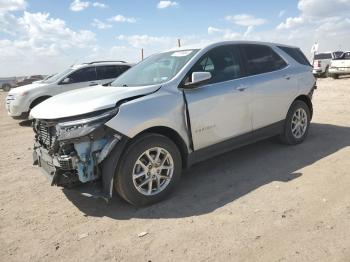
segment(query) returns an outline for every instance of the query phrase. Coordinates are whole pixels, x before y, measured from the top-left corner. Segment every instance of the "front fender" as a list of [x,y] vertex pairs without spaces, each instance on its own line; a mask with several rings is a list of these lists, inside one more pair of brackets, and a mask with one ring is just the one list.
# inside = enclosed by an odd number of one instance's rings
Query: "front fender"
[[180,135],[188,147],[189,141],[185,118],[185,105],[181,91],[176,92],[164,91],[158,91],[158,92],[130,101],[120,105],[118,114],[116,116],[106,123],[106,125],[120,133],[130,138],[134,137],[138,134],[150,128],[162,126],[163,127],[167,127],[175,131]]

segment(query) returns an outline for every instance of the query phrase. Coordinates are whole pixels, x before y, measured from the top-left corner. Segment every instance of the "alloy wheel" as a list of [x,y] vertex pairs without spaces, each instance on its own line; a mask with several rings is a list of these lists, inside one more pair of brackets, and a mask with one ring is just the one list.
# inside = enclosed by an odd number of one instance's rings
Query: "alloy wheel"
[[168,151],[163,148],[159,147],[155,147],[147,150],[140,155],[134,165],[132,177],[134,185],[138,192],[144,195],[148,196],[157,194],[164,190],[169,184],[172,178],[174,171],[174,163],[173,159],[171,155]]
[[292,117],[291,126],[292,133],[293,135],[296,139],[300,139],[305,133],[307,129],[308,121],[307,115],[306,111],[302,108],[298,108],[294,113]]

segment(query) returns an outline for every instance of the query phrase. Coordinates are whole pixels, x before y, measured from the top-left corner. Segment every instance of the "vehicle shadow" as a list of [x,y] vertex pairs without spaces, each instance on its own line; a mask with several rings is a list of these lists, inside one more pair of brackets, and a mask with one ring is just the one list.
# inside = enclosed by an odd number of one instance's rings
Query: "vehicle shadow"
[[[339,75],[339,78],[338,79],[334,79],[335,81],[341,79],[349,79],[350,77],[350,75]],[[330,79],[332,79],[332,77],[327,77]],[[327,79],[326,77],[325,79]]]
[[63,190],[69,200],[84,213],[88,216],[101,217],[105,216],[115,219],[145,218],[174,218],[194,216],[209,213],[239,198],[264,185],[275,181],[288,182],[303,175],[297,171],[350,145],[350,127],[337,126],[328,124],[312,123],[308,137],[302,144],[295,146],[287,146],[279,143],[274,139],[265,140],[230,152],[198,164],[184,172],[182,179],[174,193],[167,199],[160,203],[148,207],[138,208],[132,206],[116,196],[108,204],[100,199],[87,198],[72,190]]

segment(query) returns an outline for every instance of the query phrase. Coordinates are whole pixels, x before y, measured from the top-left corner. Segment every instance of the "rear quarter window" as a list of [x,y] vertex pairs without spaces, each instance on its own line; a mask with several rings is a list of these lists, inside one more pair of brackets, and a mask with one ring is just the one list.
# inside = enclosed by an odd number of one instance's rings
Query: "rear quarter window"
[[279,46],[277,47],[286,53],[294,59],[294,60],[303,65],[311,66],[311,65],[306,57],[303,53],[299,48],[287,47],[281,46]]

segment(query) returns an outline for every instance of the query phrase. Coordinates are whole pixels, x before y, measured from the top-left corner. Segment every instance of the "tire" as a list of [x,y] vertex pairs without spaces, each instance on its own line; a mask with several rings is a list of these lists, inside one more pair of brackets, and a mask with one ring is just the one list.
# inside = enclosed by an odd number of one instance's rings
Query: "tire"
[[4,84],[2,87],[3,91],[7,92],[11,90],[11,85],[7,84]]
[[338,79],[339,77],[339,75],[335,74],[333,74],[332,77],[334,79]]
[[[114,187],[120,196],[130,203],[136,206],[143,206],[153,204],[162,200],[168,196],[174,188],[180,179],[182,168],[182,160],[180,152],[175,143],[165,136],[157,134],[143,134],[129,144],[121,157],[115,176],[114,183]],[[155,163],[151,163],[150,159],[145,152],[148,152],[153,162],[157,157],[157,148],[161,148],[158,160],[158,165]],[[164,165],[157,166],[164,161]],[[168,179],[159,177],[171,177]],[[174,167],[171,170],[170,166]],[[161,167],[166,168],[161,170]]]
[[[280,136],[280,140],[284,143],[290,145],[294,145],[302,143],[305,139],[308,133],[310,122],[311,116],[310,109],[306,103],[300,100],[295,100],[292,104],[287,114],[284,127],[283,132]],[[306,120],[302,121],[303,117],[300,117],[300,122],[297,117],[299,111],[299,116],[305,114]],[[300,124],[298,128],[298,123]],[[297,122],[297,124],[294,123]]]
[[325,71],[322,76],[325,78],[328,78],[329,76],[329,67],[326,67]]

